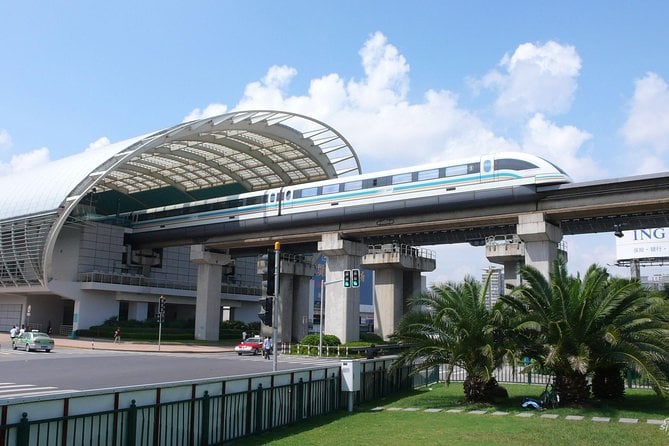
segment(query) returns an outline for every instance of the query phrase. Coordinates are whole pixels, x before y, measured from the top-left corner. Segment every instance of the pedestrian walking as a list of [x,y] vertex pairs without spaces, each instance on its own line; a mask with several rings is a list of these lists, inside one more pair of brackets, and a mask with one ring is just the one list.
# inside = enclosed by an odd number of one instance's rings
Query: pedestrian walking
[[17,336],[18,330],[17,326],[15,324],[12,329],[10,331],[10,337],[12,340]]
[[121,331],[120,327],[117,327],[114,333],[114,344],[119,343],[120,343],[121,337]]
[[242,333],[242,341],[245,341],[247,337],[247,334],[245,330]]
[[270,355],[272,354],[272,341],[270,337],[265,337],[264,341],[263,342],[263,355],[265,359],[270,359]]

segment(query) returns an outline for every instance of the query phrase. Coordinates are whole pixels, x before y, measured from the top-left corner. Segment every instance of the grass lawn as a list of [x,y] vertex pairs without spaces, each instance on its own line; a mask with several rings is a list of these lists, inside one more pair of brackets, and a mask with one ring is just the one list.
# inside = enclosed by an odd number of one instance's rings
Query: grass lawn
[[[269,444],[274,445],[340,445],[357,444],[420,445],[424,444],[443,445],[590,445],[594,444],[619,445],[639,444],[646,445],[669,445],[669,435],[658,426],[645,423],[649,419],[664,419],[669,416],[669,401],[659,399],[652,391],[627,390],[625,400],[614,404],[593,401],[583,407],[536,411],[531,418],[523,418],[515,415],[527,411],[519,406],[524,396],[538,397],[544,387],[523,385],[506,385],[510,399],[497,405],[463,405],[462,383],[454,383],[447,387],[441,384],[378,401],[373,404],[356,407],[353,413],[341,412],[313,419],[288,427],[238,440],[233,444],[242,445]],[[486,410],[487,414],[449,413],[447,409]],[[639,424],[626,424],[618,422],[618,418],[638,418]],[[582,421],[566,420],[566,415],[581,415],[585,417]],[[592,417],[608,417],[612,420],[607,423],[592,421]],[[417,411],[389,411],[388,408],[410,408],[421,409]],[[541,418],[541,414],[558,414],[558,419]],[[437,413],[425,413],[426,408],[445,409]],[[510,412],[508,415],[496,416],[491,414],[496,411]],[[384,407],[383,411],[371,411],[376,406]]]

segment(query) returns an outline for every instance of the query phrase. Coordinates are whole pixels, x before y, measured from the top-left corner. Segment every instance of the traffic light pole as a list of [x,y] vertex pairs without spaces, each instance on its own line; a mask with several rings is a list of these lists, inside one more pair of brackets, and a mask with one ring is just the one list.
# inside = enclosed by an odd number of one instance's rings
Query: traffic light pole
[[277,371],[278,367],[278,363],[277,359],[278,353],[278,348],[277,344],[278,336],[278,314],[281,307],[279,304],[280,294],[280,242],[275,242],[274,246],[275,252],[274,290],[275,290],[274,302],[273,309],[274,307],[273,316],[273,333],[272,346],[273,350],[272,354],[273,362],[273,371]]
[[165,300],[164,296],[160,296],[159,301],[159,318],[158,316],[159,322],[158,344],[158,351],[160,351],[161,347],[162,325],[165,315]]

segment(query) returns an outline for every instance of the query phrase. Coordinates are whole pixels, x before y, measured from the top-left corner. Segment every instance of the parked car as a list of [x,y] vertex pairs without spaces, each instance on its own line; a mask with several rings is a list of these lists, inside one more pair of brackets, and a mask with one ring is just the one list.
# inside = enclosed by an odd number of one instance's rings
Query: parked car
[[233,348],[238,355],[242,355],[244,353],[249,353],[255,355],[259,354],[262,350],[262,345],[263,341],[261,337],[257,336],[248,338]]
[[12,348],[15,350],[19,348],[26,350],[24,351],[39,350],[50,352],[54,347],[54,340],[45,333],[34,330],[29,332],[25,332],[12,340]]

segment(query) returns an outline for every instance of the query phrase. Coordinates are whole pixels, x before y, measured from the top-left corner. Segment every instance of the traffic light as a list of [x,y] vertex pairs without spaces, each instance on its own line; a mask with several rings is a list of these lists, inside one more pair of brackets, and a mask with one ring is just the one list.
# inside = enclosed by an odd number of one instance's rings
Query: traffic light
[[276,266],[275,259],[275,254],[274,250],[268,250],[267,257],[267,273],[266,294],[269,296],[275,296],[275,270]]
[[350,288],[351,286],[351,270],[344,270],[343,273],[343,284],[344,288]]
[[260,299],[260,303],[263,311],[260,313],[258,313],[258,316],[264,325],[271,327],[273,322],[273,297],[269,297]]
[[157,315],[159,323],[160,322],[164,322],[165,318],[165,311],[166,301],[165,297],[161,296],[160,295],[159,302],[159,309]]
[[352,271],[352,275],[351,286],[354,287],[359,287],[360,281],[359,282],[360,276],[360,270],[358,269],[353,269]]

